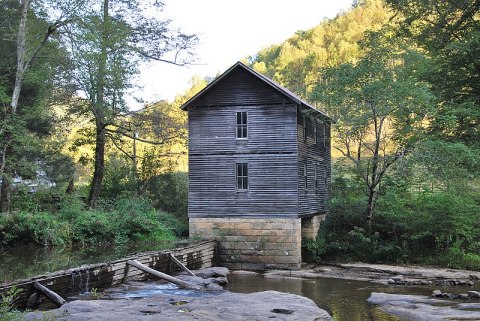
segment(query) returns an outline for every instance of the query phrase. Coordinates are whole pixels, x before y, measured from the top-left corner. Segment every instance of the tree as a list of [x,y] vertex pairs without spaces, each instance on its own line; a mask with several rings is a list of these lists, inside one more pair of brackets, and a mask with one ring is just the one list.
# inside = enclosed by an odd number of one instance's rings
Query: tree
[[368,30],[379,30],[387,21],[392,16],[382,0],[363,0],[357,1],[357,5],[347,12],[339,14],[333,19],[326,19],[317,26],[305,31],[298,31],[290,38],[280,44],[267,47],[248,59],[253,68],[269,77],[302,97],[307,98],[312,91],[319,76],[318,71],[323,68],[336,66],[342,63],[355,62],[364,55],[358,43]]
[[72,58],[75,63],[75,72],[71,75],[78,87],[86,97],[88,104],[88,111],[92,114],[95,125],[95,144],[94,171],[88,201],[90,208],[94,207],[99,196],[100,196],[105,164],[105,148],[107,140],[107,133],[126,133],[119,122],[120,118],[129,114],[126,100],[134,85],[134,79],[138,72],[138,64],[144,60],[155,60],[178,65],[183,65],[189,62],[191,55],[190,49],[196,44],[198,38],[194,35],[188,35],[172,29],[168,20],[160,18],[163,5],[160,1],[152,0],[139,1],[109,0],[96,1],[92,0],[91,6],[86,7],[81,20],[70,29],[67,35],[70,45]]
[[367,192],[367,207],[366,218],[369,223],[373,220],[375,204],[379,187],[384,176],[389,167],[409,152],[413,146],[417,132],[421,130],[422,122],[426,116],[433,98],[427,85],[416,78],[415,71],[421,63],[422,57],[419,53],[402,46],[394,46],[389,32],[371,33],[364,43],[365,55],[357,64],[346,63],[336,67],[325,69],[314,91],[312,98],[321,104],[336,122],[337,144],[336,148],[353,163],[357,173],[363,181]]
[[477,55],[480,50],[480,0],[387,0],[386,2],[394,9],[400,19],[399,30],[400,35],[414,40],[416,44],[425,50],[432,60],[432,66],[421,76],[430,82],[432,89],[439,98],[436,115],[431,119],[431,133],[442,139],[446,139],[450,141],[461,141],[469,145],[479,144],[480,138],[480,62]]
[[[40,12],[43,8],[41,4],[34,6],[32,0],[12,1],[1,2],[2,16],[1,26],[4,31],[5,38],[2,39],[2,52],[2,63],[0,67],[5,78],[0,79],[0,83],[2,88],[0,96],[3,107],[2,124],[0,129],[1,151],[0,175],[2,179],[0,205],[0,212],[9,212],[11,204],[10,197],[11,181],[13,176],[19,168],[19,159],[14,155],[21,155],[25,158],[27,151],[24,147],[29,132],[44,131],[48,128],[41,128],[42,120],[38,118],[35,125],[28,116],[37,115],[40,97],[47,97],[46,93],[40,91],[46,89],[43,84],[52,83],[49,78],[55,73],[50,73],[54,68],[52,63],[40,57],[50,45],[50,41],[59,29],[69,22],[65,15],[51,21],[40,17]],[[31,76],[30,83],[25,86],[25,82]],[[50,52],[58,50],[58,48],[49,48]],[[21,110],[22,104],[25,110]]]

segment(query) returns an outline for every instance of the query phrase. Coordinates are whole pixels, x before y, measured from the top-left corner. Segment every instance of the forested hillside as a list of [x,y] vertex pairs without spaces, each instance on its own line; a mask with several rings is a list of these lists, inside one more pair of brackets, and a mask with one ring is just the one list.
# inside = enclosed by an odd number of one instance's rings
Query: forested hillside
[[254,68],[302,96],[334,119],[334,159],[333,196],[330,211],[317,239],[309,242],[307,246],[318,259],[345,260],[350,259],[377,262],[414,262],[480,269],[480,124],[480,66],[477,55],[480,50],[480,8],[477,1],[456,1],[366,0],[356,1],[352,9],[307,31],[300,31],[282,43],[268,47],[245,60]]

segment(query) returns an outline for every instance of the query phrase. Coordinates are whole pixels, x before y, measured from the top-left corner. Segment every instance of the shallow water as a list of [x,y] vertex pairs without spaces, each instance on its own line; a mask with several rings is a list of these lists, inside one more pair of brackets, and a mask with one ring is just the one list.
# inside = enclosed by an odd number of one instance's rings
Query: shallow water
[[335,321],[395,321],[404,320],[386,314],[375,306],[368,303],[367,299],[372,292],[379,292],[428,295],[432,294],[432,289],[428,287],[391,286],[368,282],[337,279],[325,278],[307,279],[279,278],[266,278],[261,275],[244,275],[232,274],[228,276],[229,282],[227,289],[233,292],[249,293],[259,291],[272,290],[301,295],[310,298],[321,308],[329,312]]

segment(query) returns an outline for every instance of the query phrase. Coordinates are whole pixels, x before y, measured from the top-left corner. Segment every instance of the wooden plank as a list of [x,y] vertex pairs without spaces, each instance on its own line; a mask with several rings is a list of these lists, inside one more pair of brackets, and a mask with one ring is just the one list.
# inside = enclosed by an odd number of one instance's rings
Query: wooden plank
[[173,255],[171,253],[169,254],[172,261],[176,264],[183,270],[188,274],[192,276],[195,276],[195,274],[193,273],[182,263]]
[[66,300],[64,299],[59,295],[53,291],[44,286],[37,282],[34,282],[33,285],[34,287],[45,295],[53,302],[59,307],[66,303]]
[[[48,275],[43,275],[32,278],[28,280],[21,280],[0,286],[0,295],[4,293],[14,286],[23,290],[17,297],[14,302],[16,307],[24,306],[26,300],[34,291],[33,282],[43,283],[50,290],[55,292],[59,295],[64,297],[68,296],[75,295],[82,291],[88,291],[94,288],[100,289],[121,283],[126,274],[126,259],[105,263],[83,266],[78,268],[55,272]],[[157,270],[167,272],[169,267],[169,253],[179,256],[186,264],[187,268],[195,268],[212,266],[212,259],[214,255],[216,242],[212,240],[187,246],[179,249],[149,252],[140,254],[134,257],[138,258],[148,266]],[[132,266],[127,274],[129,280],[143,280],[151,277],[150,275]]]
[[203,288],[199,286],[179,279],[168,275],[164,273],[154,270],[142,264],[135,260],[128,260],[127,263],[145,272],[175,284],[181,287],[181,288],[197,290],[201,290]]

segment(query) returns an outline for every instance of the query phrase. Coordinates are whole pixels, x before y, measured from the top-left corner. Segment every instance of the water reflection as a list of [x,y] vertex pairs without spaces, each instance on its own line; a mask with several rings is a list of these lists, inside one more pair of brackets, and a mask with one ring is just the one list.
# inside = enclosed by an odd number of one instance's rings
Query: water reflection
[[403,319],[388,315],[374,306],[367,303],[367,299],[371,292],[382,292],[412,294],[422,294],[427,295],[431,293],[430,289],[423,288],[401,287],[388,286],[369,282],[354,281],[337,279],[322,278],[302,280],[304,279],[291,279],[287,278],[273,279],[265,278],[261,275],[240,275],[233,274],[229,276],[228,291],[246,293],[269,290],[272,290],[295,294],[302,295],[311,299],[321,308],[326,310],[331,314],[335,321],[399,321]]
[[108,245],[100,245],[81,247],[39,247],[24,245],[13,247],[0,247],[0,283],[3,283],[35,276],[64,269],[72,268],[87,264],[106,262],[136,254],[141,252],[166,249],[176,247],[178,243],[166,242],[165,243],[151,244]]

